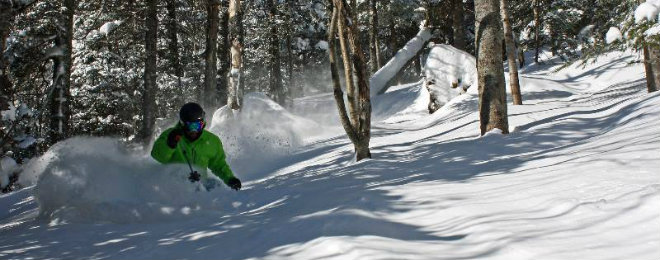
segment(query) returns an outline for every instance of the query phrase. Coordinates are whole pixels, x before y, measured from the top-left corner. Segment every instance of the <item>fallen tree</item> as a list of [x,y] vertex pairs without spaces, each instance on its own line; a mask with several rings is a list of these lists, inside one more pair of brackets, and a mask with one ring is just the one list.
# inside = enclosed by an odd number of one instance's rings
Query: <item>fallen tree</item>
[[417,56],[418,54],[423,48],[426,42],[430,40],[432,36],[432,29],[422,24],[420,30],[417,35],[407,42],[405,46],[398,51],[393,57],[370,78],[370,96],[378,95],[387,86],[387,82],[391,80],[408,62],[410,60]]

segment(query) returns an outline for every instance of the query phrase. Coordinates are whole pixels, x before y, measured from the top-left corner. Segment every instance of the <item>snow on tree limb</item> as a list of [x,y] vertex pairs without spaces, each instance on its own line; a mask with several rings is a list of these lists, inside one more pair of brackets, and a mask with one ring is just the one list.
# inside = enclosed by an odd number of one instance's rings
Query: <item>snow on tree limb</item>
[[388,81],[396,75],[405,65],[410,59],[414,58],[423,47],[426,42],[430,40],[431,36],[431,29],[427,27],[422,27],[416,36],[406,43],[406,45],[402,48],[382,67],[370,78],[370,96],[374,96],[381,92],[381,91],[386,85]]

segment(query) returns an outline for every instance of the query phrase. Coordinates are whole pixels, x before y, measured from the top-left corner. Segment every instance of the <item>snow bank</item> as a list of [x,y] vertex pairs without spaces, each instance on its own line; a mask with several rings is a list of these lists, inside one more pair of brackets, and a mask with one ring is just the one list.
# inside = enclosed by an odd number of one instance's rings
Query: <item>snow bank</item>
[[20,183],[27,185],[36,181],[34,196],[39,205],[39,216],[52,224],[71,223],[136,223],[168,221],[190,217],[194,215],[207,214],[232,209],[229,201],[232,195],[226,188],[217,188],[209,192],[197,191],[200,187],[187,181],[188,171],[185,165],[161,165],[149,157],[132,153],[122,147],[118,141],[108,138],[77,137],[58,143],[40,158],[31,161],[26,167],[21,177]]
[[432,37],[431,29],[427,27],[420,28],[420,30],[414,38],[413,38],[401,49],[382,67],[370,78],[370,94],[372,97],[380,93],[390,79],[394,77],[398,71],[400,71],[410,59],[414,58],[419,51],[423,48],[425,43]]
[[239,177],[246,180],[254,180],[270,174],[272,170],[283,163],[287,163],[286,157],[290,156],[299,148],[325,132],[324,128],[315,122],[291,113],[262,93],[248,93],[244,98],[243,108],[240,113],[235,113],[225,106],[215,111],[212,122],[208,130],[216,134],[221,138],[230,166]]

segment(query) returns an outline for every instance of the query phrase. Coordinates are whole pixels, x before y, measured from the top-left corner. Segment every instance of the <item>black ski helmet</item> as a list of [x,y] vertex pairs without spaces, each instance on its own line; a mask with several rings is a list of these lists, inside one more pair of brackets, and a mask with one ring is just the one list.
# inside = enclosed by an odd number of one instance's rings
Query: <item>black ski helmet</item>
[[191,122],[195,121],[202,120],[204,119],[205,113],[201,106],[199,104],[192,102],[188,103],[187,103],[181,107],[179,117],[182,122]]

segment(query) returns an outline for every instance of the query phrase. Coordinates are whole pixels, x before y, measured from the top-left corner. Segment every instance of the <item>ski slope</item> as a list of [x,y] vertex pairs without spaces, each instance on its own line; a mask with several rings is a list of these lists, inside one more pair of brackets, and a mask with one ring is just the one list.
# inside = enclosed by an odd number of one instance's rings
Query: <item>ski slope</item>
[[[242,191],[236,193],[223,186],[209,192],[195,192],[195,186],[185,181],[185,167],[159,165],[139,151],[126,150],[111,139],[78,138],[61,143],[29,166],[21,181],[37,185],[0,197],[0,259],[106,259],[508,259],[660,259],[660,130],[660,94],[647,94],[642,67],[637,54],[615,52],[583,65],[575,64],[555,73],[560,64],[530,65],[521,70],[522,106],[509,106],[510,135],[492,133],[479,137],[476,87],[452,100],[432,115],[426,114],[427,91],[418,83],[392,88],[389,92],[374,98],[374,126],[371,143],[373,159],[355,162],[351,144],[341,132],[330,94],[298,99],[291,114],[266,101],[257,104],[269,106],[269,117],[280,110],[278,119],[245,131],[252,134],[269,127],[290,133],[272,135],[294,141],[282,143],[269,138],[251,139],[239,129],[217,125],[210,127],[222,136],[235,136],[223,141],[227,147],[249,141],[251,149],[228,159],[241,168],[237,175],[247,180]],[[319,132],[296,126],[318,124]],[[261,142],[262,151],[255,149],[255,142]],[[249,120],[267,120],[254,115]],[[255,95],[254,103],[263,98]]]

